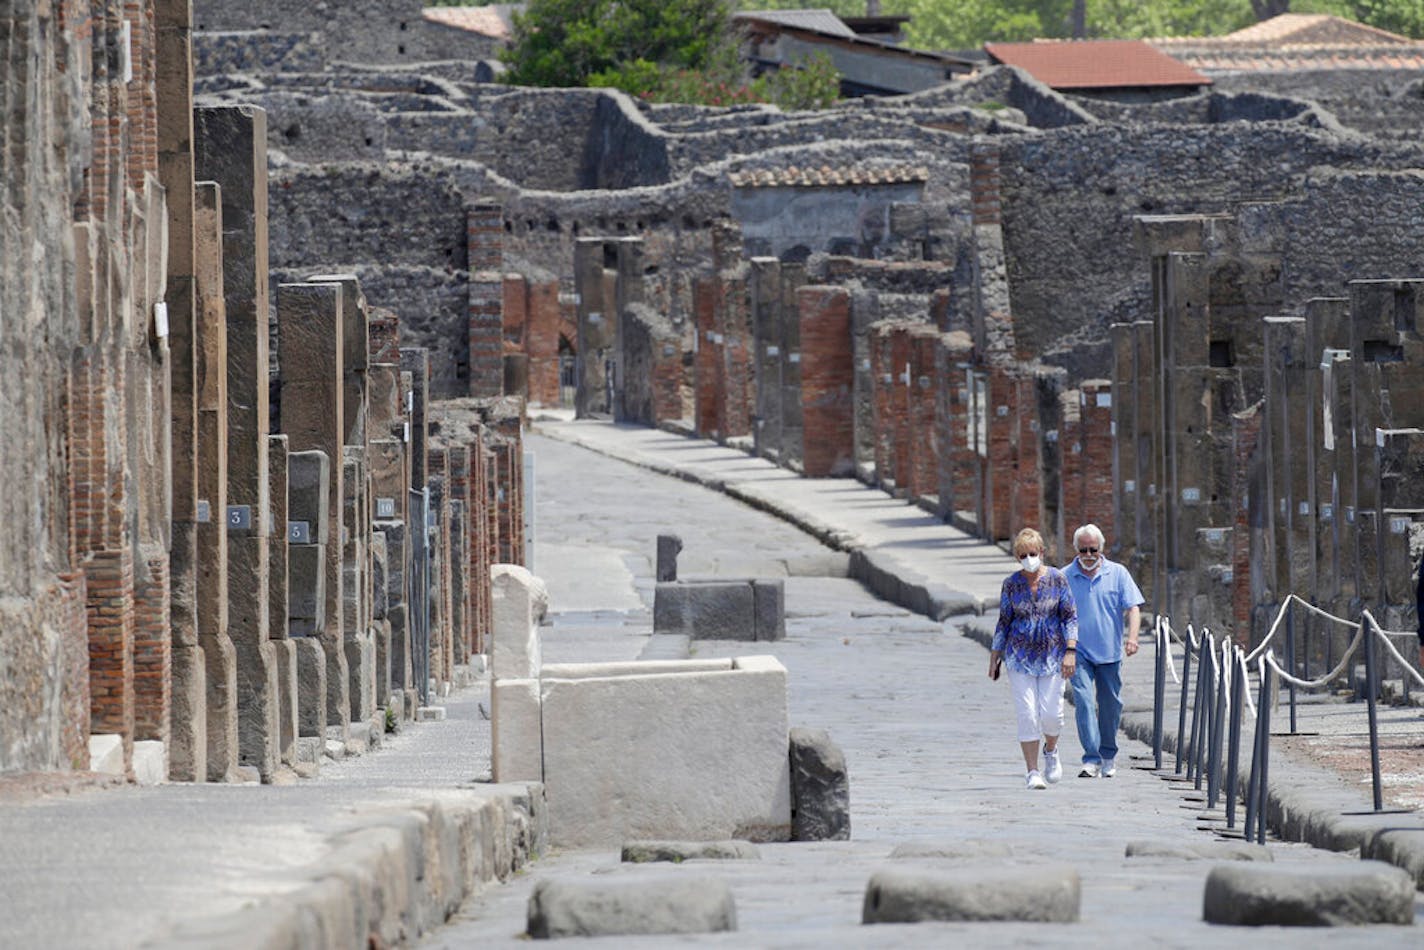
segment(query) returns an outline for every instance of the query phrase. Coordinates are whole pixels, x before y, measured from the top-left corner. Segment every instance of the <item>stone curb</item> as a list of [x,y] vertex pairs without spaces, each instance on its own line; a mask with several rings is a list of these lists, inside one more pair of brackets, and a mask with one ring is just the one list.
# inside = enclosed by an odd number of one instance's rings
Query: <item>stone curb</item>
[[[1416,814],[1370,814],[1370,803],[1360,794],[1345,787],[1333,772],[1273,755],[1269,771],[1266,814],[1269,827],[1283,840],[1302,842],[1324,850],[1343,851],[1360,850],[1362,858],[1375,859],[1394,864],[1412,875],[1418,888],[1424,889],[1424,820]],[[1124,734],[1150,745],[1153,737],[1152,711],[1138,712],[1124,710],[1121,723]],[[992,640],[992,632],[967,624],[962,627],[964,635],[988,648]],[[1163,753],[1175,752],[1178,744],[1172,724],[1164,724]],[[1246,734],[1239,786],[1244,797],[1249,774],[1246,768],[1250,737]]]
[[235,912],[179,922],[170,933],[144,943],[144,947],[246,950],[250,948],[393,946],[406,944],[444,924],[466,898],[491,882],[505,880],[544,850],[547,832],[542,785],[489,785],[476,790],[452,790],[374,809],[329,838],[330,852],[314,865],[298,870],[294,887],[252,900]]

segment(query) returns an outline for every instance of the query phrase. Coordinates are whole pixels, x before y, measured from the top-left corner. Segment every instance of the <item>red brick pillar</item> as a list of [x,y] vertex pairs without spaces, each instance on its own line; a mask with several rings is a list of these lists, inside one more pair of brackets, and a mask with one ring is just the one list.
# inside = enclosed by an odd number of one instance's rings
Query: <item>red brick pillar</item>
[[911,456],[907,494],[912,500],[937,493],[938,453],[939,449],[935,421],[937,398],[935,390],[935,361],[940,333],[931,325],[918,325],[909,330],[911,377],[909,387],[910,409],[908,424]]
[[973,344],[968,334],[961,331],[944,334],[939,338],[935,363],[936,429],[939,445],[937,487],[941,515],[952,518],[956,511],[968,513],[974,510],[977,491],[978,457],[971,439],[973,403],[969,379],[973,356]]
[[1113,465],[1115,449],[1113,431],[1114,394],[1112,383],[1107,380],[1089,380],[1082,383],[1080,399],[1080,431],[1077,445],[1064,447],[1065,458],[1070,451],[1077,455],[1081,482],[1081,500],[1079,508],[1065,510],[1068,539],[1071,543],[1071,533],[1080,523],[1096,523],[1110,540],[1117,536],[1117,509],[1113,502]]
[[528,397],[531,404],[550,407],[559,405],[559,343],[562,318],[558,281],[548,280],[530,284],[528,292],[528,306],[523,341],[528,360]]
[[717,331],[717,305],[718,284],[714,277],[702,277],[693,282],[694,325],[696,333],[694,366],[695,430],[699,436],[716,439],[721,435],[723,427],[722,410],[724,405],[720,335]]
[[503,388],[503,242],[504,236],[502,207],[496,203],[480,202],[470,208],[467,217],[467,240],[470,280],[468,286],[468,371],[469,395],[485,397],[500,396]]
[[854,472],[854,411],[852,392],[854,372],[849,292],[841,288],[808,285],[797,290],[800,348],[801,388],[804,434],[804,474],[808,476],[847,476]]

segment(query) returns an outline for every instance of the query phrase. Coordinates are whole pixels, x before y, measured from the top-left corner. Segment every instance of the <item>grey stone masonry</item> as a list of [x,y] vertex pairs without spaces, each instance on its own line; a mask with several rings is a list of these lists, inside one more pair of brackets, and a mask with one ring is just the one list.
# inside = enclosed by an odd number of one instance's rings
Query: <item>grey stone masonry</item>
[[[271,737],[262,736],[263,723],[276,722],[270,711],[277,698],[269,693],[274,658],[268,639],[268,490],[267,439],[269,432],[269,297],[268,288],[266,112],[251,106],[199,108],[195,115],[195,175],[220,185],[223,242],[222,257],[226,332],[227,400],[227,510],[212,514],[226,518],[228,562],[228,632],[235,652],[234,700],[240,710],[257,710],[239,726],[239,751],[243,760],[260,765]],[[218,779],[231,760],[213,756],[214,731],[210,729],[209,778]]]
[[300,637],[319,636],[325,625],[326,607],[326,538],[329,531],[329,499],[330,463],[324,451],[290,452],[288,462],[288,626],[290,635]]
[[654,597],[654,629],[656,633],[685,635],[697,639],[722,639],[756,641],[778,640],[784,637],[784,586],[780,579],[710,579],[662,582],[656,583]]
[[290,639],[288,624],[289,612],[289,569],[288,504],[289,458],[287,438],[282,435],[269,436],[269,492],[272,523],[282,529],[272,531],[269,542],[269,636],[274,649],[277,701],[275,708],[277,723],[274,733],[277,761],[290,765],[295,761],[295,742],[297,735],[297,697],[295,648]]
[[327,492],[329,518],[324,535],[325,616],[320,636],[327,659],[327,726],[344,726],[350,719],[350,693],[343,630],[343,570],[344,536],[341,513],[345,497],[343,451],[345,435],[343,381],[343,288],[338,284],[298,283],[278,286],[280,381],[282,400],[282,430],[288,434],[292,451],[320,450],[326,453],[331,465]]
[[653,934],[706,933],[736,930],[735,904],[727,882],[707,877],[646,877],[607,881],[579,882],[547,879],[536,886],[528,905],[528,934],[535,938]]

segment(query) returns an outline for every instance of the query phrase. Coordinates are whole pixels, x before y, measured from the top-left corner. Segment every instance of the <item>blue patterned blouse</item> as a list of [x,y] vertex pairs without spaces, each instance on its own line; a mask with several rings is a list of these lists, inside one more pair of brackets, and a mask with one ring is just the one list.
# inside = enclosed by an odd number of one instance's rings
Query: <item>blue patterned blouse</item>
[[1050,566],[1039,580],[1036,592],[1031,592],[1028,579],[1021,571],[1014,571],[1002,585],[999,616],[991,648],[1003,653],[1007,665],[1017,672],[1040,676],[1059,671],[1067,640],[1077,638],[1077,615],[1076,608],[1065,574]]

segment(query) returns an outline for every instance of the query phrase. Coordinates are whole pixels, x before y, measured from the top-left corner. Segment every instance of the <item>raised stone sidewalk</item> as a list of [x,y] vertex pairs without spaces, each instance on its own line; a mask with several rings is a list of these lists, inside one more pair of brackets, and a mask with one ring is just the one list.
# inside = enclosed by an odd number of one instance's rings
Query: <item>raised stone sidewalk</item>
[[0,783],[0,947],[133,948],[363,947],[377,937],[383,946],[403,945],[439,926],[465,899],[490,884],[507,879],[542,850],[546,823],[540,786],[477,784],[488,772],[487,688],[477,684],[457,691],[445,700],[446,720],[407,726],[375,752],[323,763],[319,777],[287,785],[183,784],[114,787],[79,775],[41,780],[10,776]]
[[[1000,582],[1016,565],[1004,550],[958,531],[903,501],[853,479],[806,479],[738,449],[661,430],[584,420],[575,422],[557,413],[536,420],[535,431],[645,468],[710,487],[798,525],[827,544],[849,552],[851,573],[884,598],[939,621],[972,610],[982,617],[955,617],[954,624],[986,646],[992,634]],[[1305,748],[1284,740],[1285,706],[1275,715],[1268,806],[1270,828],[1285,839],[1343,852],[1363,848],[1368,855],[1403,867],[1424,888],[1424,819],[1416,812],[1371,814],[1367,758],[1363,785],[1357,772],[1345,776],[1316,764]],[[1298,708],[1298,731],[1354,748],[1364,745],[1365,706],[1303,699]],[[1150,744],[1153,662],[1150,635],[1143,631],[1144,651],[1124,666],[1125,697],[1124,732]],[[1389,746],[1401,752],[1424,741],[1424,722],[1415,708],[1381,706],[1380,721]],[[1169,681],[1166,745],[1176,749],[1177,693]],[[1398,784],[1424,780],[1424,776],[1393,776]],[[1180,647],[1173,653],[1178,671],[1182,664]],[[1249,731],[1242,758],[1249,759]],[[1389,770],[1387,747],[1382,768]]]

